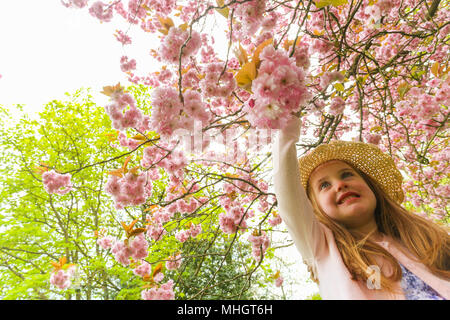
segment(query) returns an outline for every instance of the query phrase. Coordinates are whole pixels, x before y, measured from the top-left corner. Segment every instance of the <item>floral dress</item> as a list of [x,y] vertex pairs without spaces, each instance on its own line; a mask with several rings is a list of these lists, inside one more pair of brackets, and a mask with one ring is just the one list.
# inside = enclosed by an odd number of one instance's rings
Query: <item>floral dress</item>
[[407,268],[400,264],[402,271],[402,275],[401,286],[404,292],[406,300],[446,300],[442,296],[418,277],[407,269]]

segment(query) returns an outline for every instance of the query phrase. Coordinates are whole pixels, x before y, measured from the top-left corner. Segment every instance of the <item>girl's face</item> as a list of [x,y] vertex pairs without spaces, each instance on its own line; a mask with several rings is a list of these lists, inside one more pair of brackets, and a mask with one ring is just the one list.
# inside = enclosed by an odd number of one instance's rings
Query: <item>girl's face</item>
[[309,183],[309,187],[314,196],[319,207],[324,212],[332,219],[343,224],[348,228],[368,232],[376,227],[374,212],[376,207],[376,198],[374,194],[363,178],[350,166],[345,162],[337,160],[332,160],[322,164],[315,169],[310,176]]

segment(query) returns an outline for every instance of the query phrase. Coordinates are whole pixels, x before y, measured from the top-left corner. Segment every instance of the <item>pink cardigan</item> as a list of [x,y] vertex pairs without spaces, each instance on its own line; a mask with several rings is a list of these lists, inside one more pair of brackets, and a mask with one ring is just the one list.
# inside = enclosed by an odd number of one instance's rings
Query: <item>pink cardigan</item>
[[[398,293],[392,294],[361,281],[352,280],[339,252],[332,231],[321,223],[316,220],[311,204],[301,183],[295,144],[299,140],[300,130],[300,120],[296,118],[288,123],[288,127],[279,131],[273,145],[274,183],[275,192],[278,203],[278,211],[303,259],[311,265],[315,274],[319,281],[320,294],[323,299],[354,299],[358,300],[373,299],[406,299],[400,287],[400,280],[397,284]],[[394,256],[399,262],[435,290],[446,299],[450,299],[450,281],[439,278],[431,273],[426,266],[414,259],[412,255],[407,255],[402,252],[401,245],[388,236],[384,236],[378,243]],[[386,266],[379,260],[379,267],[383,272],[389,272]]]

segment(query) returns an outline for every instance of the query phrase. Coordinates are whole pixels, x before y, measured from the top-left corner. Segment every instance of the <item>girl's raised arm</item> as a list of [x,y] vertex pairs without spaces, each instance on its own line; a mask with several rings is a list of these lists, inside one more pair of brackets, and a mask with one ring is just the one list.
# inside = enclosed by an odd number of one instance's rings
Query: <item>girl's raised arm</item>
[[285,129],[279,131],[272,148],[273,153],[273,170],[274,187],[278,205],[278,211],[303,259],[311,264],[317,257],[319,249],[324,248],[325,244],[325,236],[322,228],[314,215],[312,206],[300,181],[300,175],[295,144],[298,140],[300,135],[300,119],[294,116]]

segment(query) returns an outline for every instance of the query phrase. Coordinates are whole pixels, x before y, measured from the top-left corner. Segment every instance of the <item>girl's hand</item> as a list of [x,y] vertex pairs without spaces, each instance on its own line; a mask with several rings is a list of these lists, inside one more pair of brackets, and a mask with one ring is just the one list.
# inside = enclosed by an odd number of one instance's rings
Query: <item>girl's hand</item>
[[291,119],[288,121],[286,126],[282,131],[283,135],[287,138],[294,138],[296,142],[299,139],[301,123],[299,118],[297,115],[293,115]]

